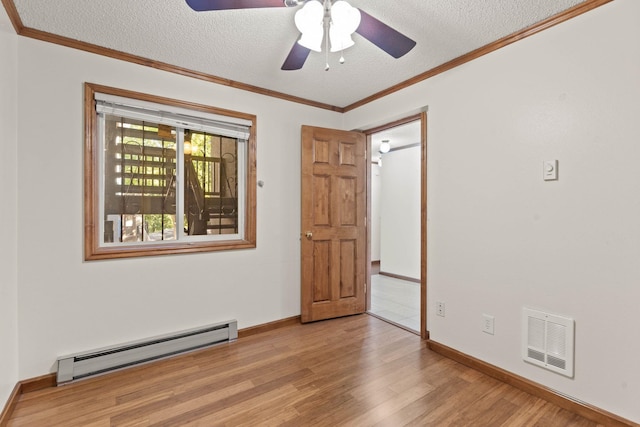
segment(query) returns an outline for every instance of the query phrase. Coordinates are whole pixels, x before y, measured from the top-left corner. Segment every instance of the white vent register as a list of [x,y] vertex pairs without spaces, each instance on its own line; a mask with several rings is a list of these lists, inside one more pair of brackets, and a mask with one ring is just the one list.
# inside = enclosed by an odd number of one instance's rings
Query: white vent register
[[536,310],[523,308],[523,359],[528,362],[572,378],[574,374],[574,319],[551,314]]

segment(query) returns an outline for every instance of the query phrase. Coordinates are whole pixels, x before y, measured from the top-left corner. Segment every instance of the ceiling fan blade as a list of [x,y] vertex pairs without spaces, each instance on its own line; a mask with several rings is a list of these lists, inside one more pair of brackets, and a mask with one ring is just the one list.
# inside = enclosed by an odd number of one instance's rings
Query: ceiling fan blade
[[302,68],[311,50],[301,45],[296,41],[289,53],[283,64],[281,68],[283,70],[297,70]]
[[361,22],[356,32],[367,39],[380,48],[395,58],[399,58],[409,52],[416,44],[416,42],[363,11],[360,8],[361,18]]
[[226,10],[231,9],[264,8],[269,7],[284,7],[285,5],[283,0],[186,0],[186,2],[193,10],[198,11]]

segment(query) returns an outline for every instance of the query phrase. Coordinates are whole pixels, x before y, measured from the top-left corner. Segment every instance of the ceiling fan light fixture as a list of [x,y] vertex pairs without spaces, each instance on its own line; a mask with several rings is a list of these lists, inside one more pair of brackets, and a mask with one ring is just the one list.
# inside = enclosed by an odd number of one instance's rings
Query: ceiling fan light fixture
[[350,34],[342,33],[338,30],[332,25],[330,29],[330,39],[331,45],[330,52],[338,52],[347,49],[355,44]]
[[321,52],[321,48],[323,35],[323,31],[317,32],[312,32],[308,31],[305,33],[303,33],[298,41],[299,44],[304,47],[313,51]]
[[[325,43],[326,64],[329,62],[329,52],[343,51],[355,44],[351,36],[355,32],[394,58],[400,58],[415,48],[416,42],[363,10],[353,7],[346,0],[185,0],[188,6],[196,12],[279,7],[300,7],[295,14],[295,24],[301,34],[291,48],[281,68],[283,70],[301,70],[311,51],[322,52],[322,44]],[[340,55],[339,63],[344,63],[344,55]]]
[[339,0],[331,5],[331,25],[329,33],[331,44],[331,52],[337,52],[349,48],[355,44],[351,36],[359,27],[361,19],[361,14],[359,10],[353,7],[344,0]]
[[312,0],[306,2],[302,8],[295,13],[295,25],[301,33],[301,38],[297,41],[300,45],[316,52],[321,52],[322,41],[324,34],[323,21],[324,23],[324,8],[321,2],[317,0]]

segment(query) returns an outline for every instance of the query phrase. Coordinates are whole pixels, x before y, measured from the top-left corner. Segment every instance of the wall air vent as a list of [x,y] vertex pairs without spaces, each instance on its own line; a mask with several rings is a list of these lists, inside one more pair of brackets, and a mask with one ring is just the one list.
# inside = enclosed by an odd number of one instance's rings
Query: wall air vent
[[574,319],[555,315],[532,309],[523,308],[523,343],[522,354],[525,361],[572,378],[574,374]]

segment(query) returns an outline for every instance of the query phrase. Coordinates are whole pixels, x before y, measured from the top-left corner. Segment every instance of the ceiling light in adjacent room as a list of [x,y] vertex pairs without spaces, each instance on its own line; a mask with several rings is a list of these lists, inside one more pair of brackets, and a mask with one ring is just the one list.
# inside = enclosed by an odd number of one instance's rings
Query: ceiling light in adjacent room
[[383,140],[379,148],[379,152],[383,154],[387,153],[390,151],[391,147],[389,140]]

